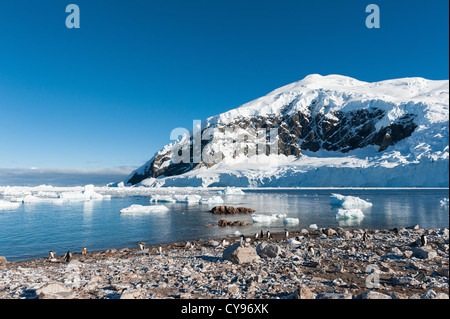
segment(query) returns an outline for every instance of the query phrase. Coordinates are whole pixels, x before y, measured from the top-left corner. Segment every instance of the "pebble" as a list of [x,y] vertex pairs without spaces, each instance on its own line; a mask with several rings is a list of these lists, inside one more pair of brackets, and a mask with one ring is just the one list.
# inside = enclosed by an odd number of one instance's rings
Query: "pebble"
[[[357,299],[407,298],[429,299],[448,298],[448,272],[449,266],[448,233],[445,229],[428,230],[428,251],[436,252],[431,259],[415,254],[410,244],[416,240],[418,235],[418,229],[405,229],[397,236],[390,230],[366,231],[370,236],[366,242],[356,239],[362,233],[358,230],[338,229],[339,236],[329,229],[327,233],[333,236],[322,237],[322,231],[309,229],[300,240],[300,244],[291,245],[282,232],[269,241],[274,255],[268,258],[254,258],[249,262],[237,264],[223,258],[224,246],[215,244],[222,243],[222,239],[195,241],[164,245],[162,255],[156,253],[156,247],[150,247],[149,254],[136,254],[137,249],[113,249],[103,252],[89,252],[86,257],[76,253],[72,262],[66,264],[58,257],[56,262],[39,259],[17,262],[0,262],[0,299],[114,299],[171,298],[189,299],[202,298],[246,298]],[[372,273],[367,271],[369,265],[375,266],[383,282],[375,292],[366,287],[366,279]],[[257,239],[245,244],[241,249],[255,250],[265,240]],[[231,246],[239,242],[239,238],[227,238]],[[291,230],[290,235],[293,239],[301,233],[299,228],[298,232]],[[314,246],[314,255],[307,249]]]

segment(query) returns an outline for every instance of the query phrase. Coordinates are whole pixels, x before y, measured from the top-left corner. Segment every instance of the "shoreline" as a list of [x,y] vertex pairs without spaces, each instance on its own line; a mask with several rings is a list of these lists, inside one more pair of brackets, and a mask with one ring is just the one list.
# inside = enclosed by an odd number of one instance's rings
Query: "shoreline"
[[[323,233],[319,230],[306,230],[290,232],[288,240],[283,233],[273,233],[273,239],[248,237],[248,246],[255,250],[261,242],[278,247],[276,256],[258,259],[248,264],[236,264],[223,258],[223,253],[226,248],[239,241],[239,237],[214,238],[165,244],[161,245],[163,253],[158,253],[158,245],[148,246],[148,253],[141,254],[138,247],[88,252],[86,256],[74,252],[72,261],[66,263],[57,256],[57,262],[51,262],[44,258],[40,258],[0,264],[0,299],[174,299],[219,299],[226,298],[249,299],[284,299],[288,298],[317,299],[392,298],[396,299],[419,298],[448,298],[449,291],[448,274],[449,251],[448,228],[432,229],[401,229],[398,234],[386,229],[363,230],[359,229],[327,228]],[[410,247],[422,234],[426,234],[428,239],[426,252],[419,256],[421,247]],[[375,274],[379,281],[377,286],[367,288],[368,277]],[[367,272],[368,266],[375,267],[376,273]],[[309,247],[313,247],[316,252],[312,255]],[[298,242],[291,242],[297,237]]]

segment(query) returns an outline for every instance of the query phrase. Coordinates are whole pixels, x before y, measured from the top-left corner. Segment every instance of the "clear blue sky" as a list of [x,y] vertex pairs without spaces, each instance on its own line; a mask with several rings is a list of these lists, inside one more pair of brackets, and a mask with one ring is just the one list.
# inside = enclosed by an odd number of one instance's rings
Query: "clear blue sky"
[[[309,0],[158,0],[122,0],[118,1],[92,0],[0,0],[0,168],[107,168],[123,166],[140,166],[169,141],[169,133],[176,127],[192,128],[192,120],[205,118],[224,112],[261,96],[281,86],[301,79],[310,73],[347,75],[365,81],[376,81],[399,77],[418,76],[430,79],[448,79],[449,61],[448,0],[411,1],[401,0],[347,0],[339,1]],[[365,25],[365,6],[371,3],[379,4],[381,14],[381,29],[368,29]],[[81,29],[67,29],[65,7],[71,3],[79,5],[81,13]]]

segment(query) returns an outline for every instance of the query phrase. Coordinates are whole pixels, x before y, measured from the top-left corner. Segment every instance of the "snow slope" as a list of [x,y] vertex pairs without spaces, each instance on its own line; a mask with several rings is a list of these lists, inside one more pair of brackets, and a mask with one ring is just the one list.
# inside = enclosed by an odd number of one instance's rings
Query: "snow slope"
[[[212,165],[203,159],[201,163],[178,164],[174,162],[173,154],[190,143],[190,137],[185,135],[177,141],[166,146],[149,161],[130,175],[124,183],[130,185],[135,184],[154,187],[181,186],[223,187],[227,186],[248,187],[391,187],[449,187],[449,161],[449,80],[435,81],[419,78],[403,78],[370,83],[339,75],[322,76],[315,74],[285,86],[237,108],[205,120],[201,125],[202,134],[208,132],[211,138],[201,148],[207,154],[222,154],[222,161]],[[233,134],[257,127],[276,128],[280,137],[278,153],[270,155],[237,153],[243,142],[236,142],[236,134],[231,139],[222,132],[229,127],[237,128]]]

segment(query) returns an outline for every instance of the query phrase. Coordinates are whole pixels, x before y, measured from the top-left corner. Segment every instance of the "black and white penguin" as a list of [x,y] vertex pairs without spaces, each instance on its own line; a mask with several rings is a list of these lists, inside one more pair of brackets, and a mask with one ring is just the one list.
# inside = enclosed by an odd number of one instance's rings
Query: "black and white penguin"
[[271,239],[272,238],[271,235],[270,231],[267,231],[267,239]]
[[398,228],[394,228],[393,231],[395,234],[399,234],[399,232]]
[[264,236],[263,230],[261,230],[260,235],[261,238],[265,237]]
[[85,256],[87,255],[87,248],[84,246],[82,249],[82,255]]
[[139,242],[138,245],[141,251],[145,249],[146,245],[145,247],[145,243],[141,242]]
[[162,255],[162,246],[159,246],[158,249],[159,254]]
[[64,257],[64,261],[66,262],[70,262],[72,258],[72,253],[71,255],[70,251],[67,251],[67,252]]
[[54,253],[53,251],[49,251],[49,258],[48,259],[50,260],[55,258]]
[[368,239],[368,236],[366,232],[364,232],[363,236],[363,240],[365,243]]
[[285,230],[285,237],[288,238],[289,238],[289,232],[286,228]]
[[427,237],[424,233],[421,237],[421,246],[426,246],[428,242],[427,239]]
[[259,233],[255,233],[255,234],[254,238],[257,239],[258,239],[259,235]]

